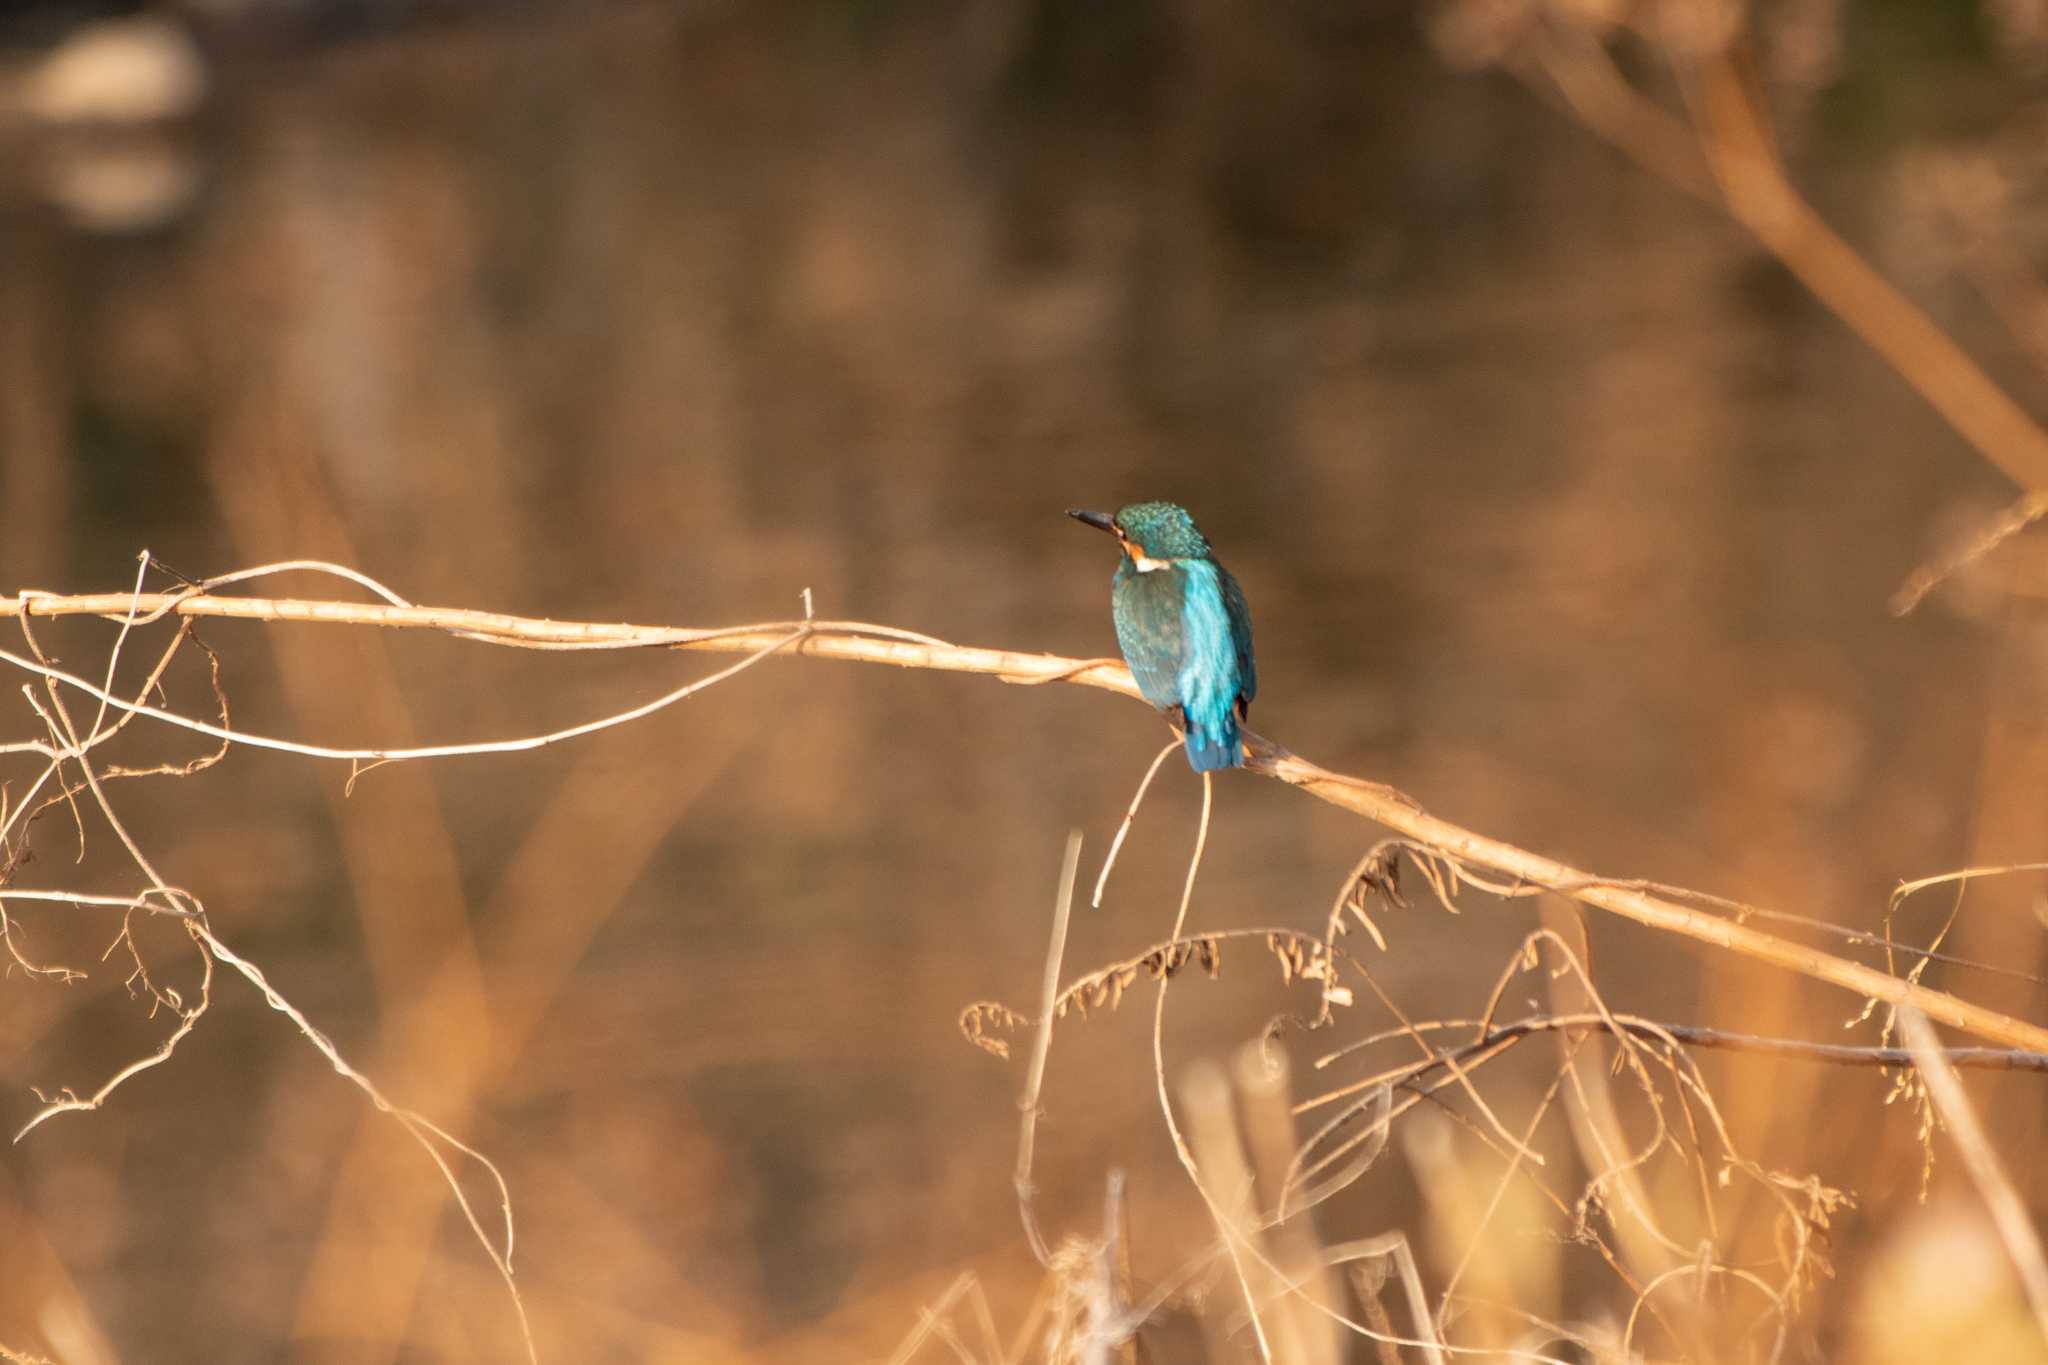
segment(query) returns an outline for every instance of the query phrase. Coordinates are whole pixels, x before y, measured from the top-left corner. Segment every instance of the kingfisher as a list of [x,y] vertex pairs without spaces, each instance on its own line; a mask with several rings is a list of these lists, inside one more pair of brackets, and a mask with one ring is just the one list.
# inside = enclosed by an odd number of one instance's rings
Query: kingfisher
[[1238,583],[1217,559],[1189,513],[1176,503],[1155,501],[1130,504],[1114,514],[1069,509],[1068,516],[1117,537],[1123,555],[1112,579],[1112,610],[1119,646],[1143,697],[1183,731],[1185,752],[1191,767],[1200,773],[1243,764],[1240,726],[1257,691],[1248,603]]

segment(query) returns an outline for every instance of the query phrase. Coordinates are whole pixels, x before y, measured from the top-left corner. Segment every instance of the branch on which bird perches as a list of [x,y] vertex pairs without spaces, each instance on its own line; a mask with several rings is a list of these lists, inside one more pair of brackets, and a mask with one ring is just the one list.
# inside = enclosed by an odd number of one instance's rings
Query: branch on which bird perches
[[[740,662],[627,710],[542,734],[474,743],[385,748],[345,748],[238,731],[115,694],[93,681],[22,653],[0,648],[0,660],[122,712],[231,742],[366,766],[414,759],[535,749],[641,718],[771,655],[783,654],[985,675],[1016,683],[1066,682],[1138,697],[1136,685],[1122,663],[958,645],[897,627],[808,617],[713,630],[556,621],[469,610],[415,605],[355,571],[327,564],[296,562],[253,569],[169,592],[78,595],[26,592],[0,600],[0,615],[19,619],[90,615],[141,625],[171,616],[184,620],[214,618],[434,630],[472,642],[517,648],[587,650],[657,647],[745,655]],[[1480,871],[1515,891],[1546,889],[1639,923],[1816,979],[1888,1007],[1911,1004],[1930,1018],[1985,1041],[2035,1052],[2048,1051],[2048,1029],[1869,966],[1756,929],[1741,918],[1688,904],[1651,884],[1603,878],[1444,820],[1390,787],[1325,769],[1272,742],[1248,733],[1246,770],[1277,779],[1331,804],[1374,820],[1444,859],[1467,875]],[[383,599],[373,602],[224,595],[218,588],[290,569],[344,577]]]

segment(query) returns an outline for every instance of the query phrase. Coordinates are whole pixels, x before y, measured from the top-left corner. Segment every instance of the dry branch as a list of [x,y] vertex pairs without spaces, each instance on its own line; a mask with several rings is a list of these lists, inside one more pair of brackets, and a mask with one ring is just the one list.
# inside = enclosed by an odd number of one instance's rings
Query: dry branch
[[[848,661],[991,675],[1018,684],[1069,682],[1138,697],[1135,685],[1122,663],[953,645],[885,627],[828,621],[776,622],[718,631],[555,621],[457,609],[180,593],[62,596],[29,593],[0,600],[0,617],[96,616],[147,620],[162,615],[430,629],[506,646],[603,648],[658,647],[763,655],[772,651]],[[1869,967],[1575,868],[1435,817],[1385,786],[1329,771],[1257,736],[1250,736],[1248,770],[1280,779],[1318,798],[1376,821],[1461,863],[1486,869],[1528,886],[1549,888],[1599,909],[1822,981],[1886,1005],[1912,1004],[1932,1019],[2001,1046],[2048,1053],[2048,1029]],[[319,756],[375,759],[391,757],[394,750],[326,748],[235,732],[111,695],[95,683],[1,649],[0,659],[66,684],[112,706],[219,738]],[[463,752],[458,744],[436,752]]]

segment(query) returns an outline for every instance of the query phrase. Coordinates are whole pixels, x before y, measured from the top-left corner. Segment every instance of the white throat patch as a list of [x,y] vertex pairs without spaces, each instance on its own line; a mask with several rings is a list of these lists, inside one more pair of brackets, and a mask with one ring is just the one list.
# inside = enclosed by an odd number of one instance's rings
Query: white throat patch
[[1150,558],[1141,554],[1133,555],[1133,562],[1137,571],[1141,573],[1150,573],[1172,568],[1171,560]]

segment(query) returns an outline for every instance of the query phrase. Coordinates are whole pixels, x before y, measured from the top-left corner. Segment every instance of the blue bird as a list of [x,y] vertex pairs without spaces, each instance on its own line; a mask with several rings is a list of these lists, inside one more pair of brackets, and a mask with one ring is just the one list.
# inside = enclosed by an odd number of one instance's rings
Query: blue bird
[[1249,607],[1238,583],[1216,558],[1187,510],[1169,501],[1128,505],[1114,515],[1070,509],[1070,517],[1116,536],[1123,554],[1112,580],[1112,611],[1120,648],[1143,697],[1181,727],[1190,767],[1201,772],[1242,765],[1240,726],[1257,691]]

